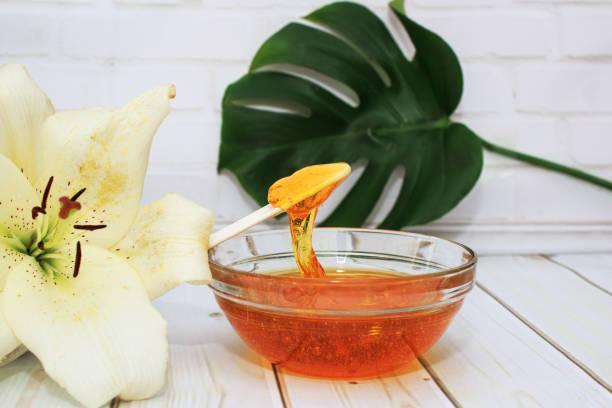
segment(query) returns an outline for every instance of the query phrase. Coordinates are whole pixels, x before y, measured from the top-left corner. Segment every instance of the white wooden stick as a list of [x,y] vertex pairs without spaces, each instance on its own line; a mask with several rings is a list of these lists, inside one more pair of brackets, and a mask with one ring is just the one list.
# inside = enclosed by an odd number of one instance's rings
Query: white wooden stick
[[212,233],[209,240],[209,248],[212,248],[221,243],[237,235],[255,225],[277,215],[281,214],[284,210],[269,204],[229,225],[216,232]]

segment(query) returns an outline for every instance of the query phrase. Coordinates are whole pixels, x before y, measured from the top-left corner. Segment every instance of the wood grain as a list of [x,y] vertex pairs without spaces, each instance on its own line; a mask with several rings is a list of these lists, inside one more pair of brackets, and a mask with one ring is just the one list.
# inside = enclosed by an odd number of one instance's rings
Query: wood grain
[[512,256],[508,257],[481,257],[477,278],[481,284],[533,327],[554,343],[587,372],[612,391],[612,316],[612,297],[589,284],[568,269],[539,256]]
[[595,407],[612,406],[612,395],[579,368],[492,298],[477,287],[468,296],[464,305],[443,337],[423,358],[458,403],[465,407]]
[[453,407],[453,405],[438,387],[427,372],[417,360],[398,375],[392,375],[379,378],[358,380],[336,381],[299,376],[279,370],[283,393],[288,407],[295,408],[324,407],[328,408],[413,407]]
[[552,260],[571,269],[591,283],[605,291],[609,294],[612,294],[612,253],[606,254],[590,254],[568,255],[558,255],[550,257]]

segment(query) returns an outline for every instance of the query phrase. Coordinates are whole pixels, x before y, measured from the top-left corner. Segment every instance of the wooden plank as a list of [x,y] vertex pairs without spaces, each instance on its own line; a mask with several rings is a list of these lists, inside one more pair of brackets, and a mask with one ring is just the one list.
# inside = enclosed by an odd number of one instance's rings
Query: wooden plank
[[79,408],[82,406],[76,401],[63,389],[47,376],[37,358],[32,353],[27,353],[15,361],[0,369],[0,407],[39,408],[70,407]]
[[509,257],[481,257],[477,278],[484,287],[521,317],[591,375],[612,391],[612,313],[612,297],[586,282],[571,271],[540,256],[513,256]]
[[453,407],[453,405],[438,387],[427,372],[418,361],[416,361],[405,369],[401,375],[391,375],[379,378],[355,380],[340,380],[336,381],[312,378],[291,374],[279,369],[279,378],[287,406],[293,408],[304,408],[315,407],[338,408],[405,407]]
[[558,255],[550,257],[553,261],[565,266],[586,279],[587,281],[603,290],[609,294],[612,294],[612,254],[608,253],[606,254],[591,254],[569,255]]
[[183,285],[153,302],[168,322],[168,335],[171,345],[171,366],[168,386],[164,393],[154,399],[141,402],[121,403],[121,407],[127,406],[150,407],[197,407],[210,406],[283,408],[281,397],[271,365],[246,346],[234,331],[218,306],[210,289],[205,286]]
[[168,376],[168,382],[164,391],[154,398],[140,401],[121,401],[120,406],[133,408],[194,407],[218,407],[223,399],[223,391],[214,379],[208,359],[207,351],[205,346],[192,346],[170,345],[170,364]]
[[[612,395],[578,367],[491,297],[476,287],[468,296],[464,305],[443,337],[422,359],[439,380],[450,395],[461,407],[595,407],[612,406]],[[480,269],[488,269],[487,263]]]

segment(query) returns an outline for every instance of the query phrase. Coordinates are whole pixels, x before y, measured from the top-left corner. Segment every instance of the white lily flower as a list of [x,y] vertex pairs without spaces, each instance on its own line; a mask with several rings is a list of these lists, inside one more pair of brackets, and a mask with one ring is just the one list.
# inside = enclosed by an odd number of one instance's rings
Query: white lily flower
[[48,374],[86,407],[97,407],[116,396],[126,399],[144,399],[156,394],[165,383],[168,354],[166,323],[149,301],[184,281],[207,283],[210,279],[207,254],[208,238],[214,222],[213,213],[173,193],[146,207],[139,207],[152,137],[170,109],[169,101],[176,93],[173,85],[161,86],[141,95],[117,110],[95,109],[56,113],[51,103],[20,64],[0,66],[0,366],[17,357],[27,348],[39,358]]

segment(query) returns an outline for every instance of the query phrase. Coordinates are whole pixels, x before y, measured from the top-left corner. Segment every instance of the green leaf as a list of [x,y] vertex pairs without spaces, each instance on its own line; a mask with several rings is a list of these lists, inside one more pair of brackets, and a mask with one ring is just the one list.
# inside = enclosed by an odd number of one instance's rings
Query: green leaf
[[[317,10],[304,18],[312,24],[290,23],[264,43],[252,61],[249,73],[227,88],[223,101],[223,121],[218,170],[227,169],[234,173],[244,189],[262,206],[267,203],[267,190],[274,181],[308,165],[341,161],[352,163],[367,158],[365,169],[351,190],[326,221],[324,225],[361,226],[374,207],[391,173],[400,165],[406,169],[398,199],[380,227],[396,229],[407,225],[422,224],[438,218],[454,207],[473,187],[482,170],[482,146],[479,138],[465,126],[448,119],[460,101],[463,86],[461,69],[455,53],[440,37],[404,16],[401,2],[395,0],[390,6],[414,44],[416,52],[411,62],[406,58],[383,23],[365,7],[349,2],[334,3]],[[331,82],[345,89],[342,99],[328,89]]]

